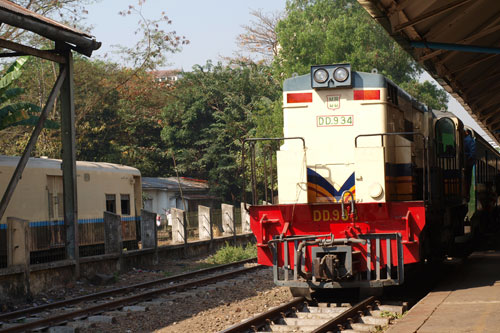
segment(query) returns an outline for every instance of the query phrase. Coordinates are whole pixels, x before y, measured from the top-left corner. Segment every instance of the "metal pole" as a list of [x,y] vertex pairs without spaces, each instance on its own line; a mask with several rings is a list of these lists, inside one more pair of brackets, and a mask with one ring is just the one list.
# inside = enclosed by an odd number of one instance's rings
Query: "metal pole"
[[68,258],[75,261],[75,275],[76,279],[80,276],[79,257],[78,226],[77,184],[75,136],[75,121],[73,67],[73,62],[71,50],[64,44],[60,44],[56,43],[56,48],[61,49],[61,54],[64,54],[67,60],[66,64],[60,64],[60,71],[66,70],[67,74],[62,86],[60,95],[61,115],[62,160],[63,182],[64,208],[64,221],[66,228],[66,253]]
[[256,205],[258,204],[257,199],[258,198],[257,193],[256,169],[255,158],[255,144],[253,141],[251,144],[251,167],[252,187],[252,205]]
[[264,153],[263,160],[264,176],[264,180],[265,200],[267,204],[268,202],[268,180],[267,171],[266,154],[266,150],[265,148],[263,149]]
[[274,204],[275,204],[274,199],[274,185],[273,168],[273,157],[271,148],[269,149],[270,161],[270,169],[271,187],[271,203]]

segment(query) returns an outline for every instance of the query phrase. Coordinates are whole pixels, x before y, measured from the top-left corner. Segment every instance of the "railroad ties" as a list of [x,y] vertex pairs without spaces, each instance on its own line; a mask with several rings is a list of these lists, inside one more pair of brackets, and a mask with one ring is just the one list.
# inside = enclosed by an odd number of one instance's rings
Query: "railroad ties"
[[[238,267],[255,261],[255,258],[250,259],[191,272],[156,280],[100,292],[36,307],[0,314],[0,333],[8,333],[47,330],[51,332],[73,332],[80,328],[84,328],[87,324],[100,322],[113,323],[114,317],[105,314],[123,315],[131,312],[146,311],[149,305],[168,303],[169,299],[162,298],[162,294],[177,293],[223,281],[264,267],[257,265]],[[71,320],[85,326],[81,327],[70,324]],[[65,326],[56,326],[60,324],[69,324]]]
[[316,333],[325,332],[377,332],[382,328],[389,325],[391,318],[400,316],[405,310],[405,306],[391,305],[383,305],[376,301],[374,297],[370,297],[359,303],[353,306],[349,304],[345,303],[338,304],[334,303],[318,303],[313,305],[300,297],[290,302],[265,312],[222,331],[224,333],[247,332],[312,332]]

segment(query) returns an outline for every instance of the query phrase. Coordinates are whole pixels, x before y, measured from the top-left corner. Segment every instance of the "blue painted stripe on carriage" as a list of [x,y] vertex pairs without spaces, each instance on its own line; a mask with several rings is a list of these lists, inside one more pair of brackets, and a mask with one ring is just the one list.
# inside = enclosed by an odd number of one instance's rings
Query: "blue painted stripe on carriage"
[[64,221],[60,220],[61,221],[41,221],[29,222],[29,226],[32,227],[42,227],[53,226],[57,226],[64,225]]
[[308,182],[313,184],[319,186],[338,200],[343,192],[346,190],[350,190],[355,184],[355,176],[354,171],[349,177],[338,191],[334,188],[332,184],[327,181],[327,180],[312,169],[308,168],[307,171],[307,178]]
[[94,219],[84,219],[78,220],[78,224],[89,224],[100,223],[104,223],[104,222],[103,218],[96,218]]
[[391,177],[412,176],[412,166],[410,163],[404,164],[400,164],[386,163],[385,170],[386,168],[386,176]]
[[[58,220],[60,221],[40,221],[30,222],[29,225],[31,227],[38,227],[55,226],[64,225],[64,221],[62,220]],[[80,219],[78,220],[78,224],[87,224],[104,223],[104,219],[102,218],[96,218],[92,219]],[[130,216],[132,217],[124,217],[120,220],[124,222],[129,222],[140,221],[140,217]],[[0,224],[0,229],[7,229],[7,225],[6,224],[2,224],[1,226]]]

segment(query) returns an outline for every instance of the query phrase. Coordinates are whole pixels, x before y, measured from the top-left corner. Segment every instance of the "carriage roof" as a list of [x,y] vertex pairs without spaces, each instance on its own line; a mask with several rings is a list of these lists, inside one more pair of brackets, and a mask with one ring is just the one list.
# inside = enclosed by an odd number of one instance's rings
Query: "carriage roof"
[[[76,161],[77,171],[91,171],[110,172],[125,173],[140,176],[140,172],[138,169],[128,166],[103,162],[98,162]],[[26,168],[55,169],[61,170],[61,164],[62,160],[45,158],[29,158]],[[0,167],[16,167],[21,157],[0,155]]]

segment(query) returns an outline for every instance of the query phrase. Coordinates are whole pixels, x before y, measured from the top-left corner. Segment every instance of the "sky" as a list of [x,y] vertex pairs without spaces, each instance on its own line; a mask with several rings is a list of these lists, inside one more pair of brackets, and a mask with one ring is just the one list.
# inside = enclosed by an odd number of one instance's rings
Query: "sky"
[[[250,23],[253,17],[249,14],[251,10],[261,9],[265,14],[284,10],[287,0],[254,0],[250,1],[238,0],[215,0],[211,1],[201,0],[146,0],[142,8],[143,15],[150,19],[157,19],[164,11],[173,23],[166,27],[167,31],[175,30],[179,36],[185,36],[190,41],[189,45],[183,46],[182,52],[168,56],[169,65],[165,68],[189,70],[196,64],[204,65],[209,59],[215,62],[226,56],[232,56],[237,49],[236,37],[244,31],[242,26]],[[93,35],[103,44],[100,50],[94,52],[93,57],[117,57],[112,54],[112,45],[120,44],[126,46],[131,46],[134,42],[134,34],[139,17],[121,17],[118,12],[127,9],[130,4],[136,6],[138,0],[103,0],[99,3],[87,8],[89,12],[87,21],[93,26]],[[456,100],[450,95],[449,111],[453,112],[467,125],[471,127],[482,136],[486,135],[483,131]],[[420,80],[429,80],[438,85],[428,74],[424,74]]]
[[[215,62],[222,56],[232,56],[237,47],[236,37],[245,31],[241,26],[249,24],[252,19],[251,10],[261,9],[266,12],[284,11],[286,0],[254,0],[250,1],[238,0],[215,0],[211,1],[197,0],[146,0],[142,8],[144,14],[147,18],[154,19],[160,17],[161,12],[165,12],[173,24],[164,27],[166,31],[175,30],[179,36],[185,36],[190,41],[189,45],[183,46],[182,52],[170,56],[168,68],[190,70],[194,64],[204,65],[209,58]],[[93,34],[97,40],[103,43],[102,48],[93,54],[97,56],[102,56],[107,53],[111,57],[112,44],[131,45],[139,17],[124,17],[117,15],[119,11],[127,9],[129,4],[136,6],[138,0],[103,0],[98,4],[88,7],[88,22],[94,27]]]

